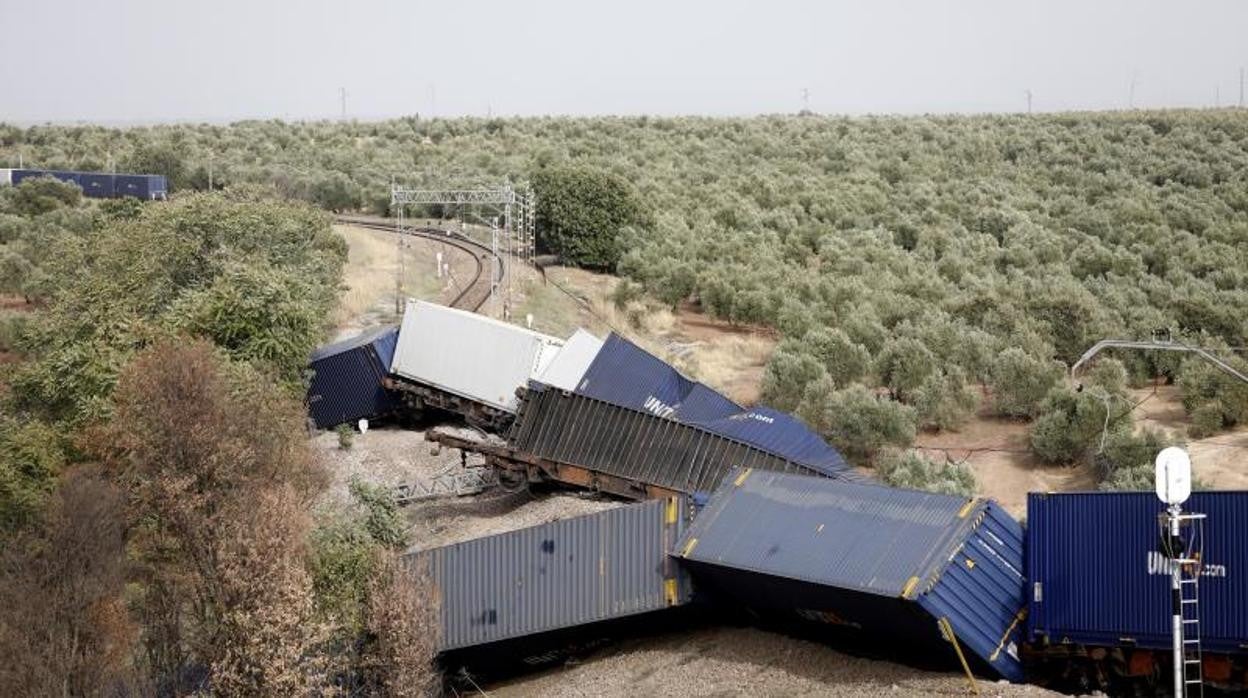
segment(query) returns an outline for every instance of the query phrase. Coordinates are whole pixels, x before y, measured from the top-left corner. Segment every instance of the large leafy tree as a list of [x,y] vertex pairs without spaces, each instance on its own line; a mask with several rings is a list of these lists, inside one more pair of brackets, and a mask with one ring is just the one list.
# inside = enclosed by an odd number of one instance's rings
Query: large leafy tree
[[569,263],[597,268],[613,269],[619,261],[622,250],[621,236],[628,230],[648,225],[649,217],[635,189],[624,179],[609,172],[582,166],[552,166],[538,169],[531,179],[538,201],[537,220],[540,244]]

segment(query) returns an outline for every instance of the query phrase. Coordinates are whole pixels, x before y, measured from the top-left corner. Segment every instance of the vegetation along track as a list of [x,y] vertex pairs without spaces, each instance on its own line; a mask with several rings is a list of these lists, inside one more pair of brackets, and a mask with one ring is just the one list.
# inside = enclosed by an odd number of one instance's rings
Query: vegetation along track
[[[463,235],[452,231],[433,227],[423,227],[404,228],[403,234],[430,239],[456,248],[469,254],[475,262],[475,271],[471,281],[448,303],[452,307],[477,312],[490,297],[492,279],[486,270],[491,259],[497,266],[497,278],[501,279],[505,270],[502,258],[494,254],[490,248]],[[396,224],[379,219],[360,218],[337,216],[336,222],[395,234]]]

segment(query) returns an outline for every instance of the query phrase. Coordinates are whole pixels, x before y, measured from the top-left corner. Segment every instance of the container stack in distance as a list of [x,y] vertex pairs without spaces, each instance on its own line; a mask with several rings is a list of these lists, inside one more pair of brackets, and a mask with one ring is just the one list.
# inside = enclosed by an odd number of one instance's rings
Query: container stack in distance
[[28,169],[0,169],[0,184],[8,184],[17,185],[28,179],[43,177],[52,177],[63,182],[77,184],[82,190],[84,196],[95,198],[111,198],[134,197],[142,200],[165,199],[168,194],[167,178],[163,175],[147,174],[128,174]]
[[1023,529],[994,502],[775,472],[740,470],[725,480],[683,536],[677,552],[699,589],[754,610],[762,617],[781,618],[838,633],[862,633],[882,642],[957,659],[953,649],[937,622],[945,618],[971,663],[1014,682],[1024,680],[1020,651],[1025,611]]

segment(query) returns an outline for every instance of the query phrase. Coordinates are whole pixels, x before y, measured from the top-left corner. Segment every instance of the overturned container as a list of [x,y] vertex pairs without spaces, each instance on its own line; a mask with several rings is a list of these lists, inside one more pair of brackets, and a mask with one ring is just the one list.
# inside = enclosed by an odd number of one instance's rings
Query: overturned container
[[309,369],[313,372],[306,399],[310,416],[317,428],[325,429],[364,418],[370,419],[388,414],[400,405],[399,401],[385,386],[388,369],[393,356],[398,336],[398,329],[393,326],[385,326],[341,341],[320,347],[310,356]]
[[482,647],[586,625],[662,611],[686,604],[692,591],[687,577],[670,555],[686,523],[686,509],[683,500],[677,497],[628,505],[410,554],[411,567],[428,575],[438,616],[437,650],[444,652]]
[[1025,678],[1019,655],[1025,612],[1022,527],[993,501],[935,494],[791,474],[744,469],[736,471],[717,490],[682,538],[677,554],[701,589],[756,614],[852,646],[864,641],[891,648],[909,648],[921,661],[939,657],[956,668],[959,654],[975,669],[1018,682]]
[[525,392],[522,407],[507,436],[512,455],[543,470],[548,477],[571,485],[600,490],[627,497],[646,498],[679,493],[691,494],[713,490],[730,470],[740,466],[856,480],[858,476],[845,465],[823,469],[796,462],[745,442],[692,425],[533,382]]
[[556,356],[563,344],[562,340],[474,313],[422,301],[408,301],[402,321],[399,341],[390,368],[393,388],[404,392],[417,403],[417,407],[429,406],[458,413],[477,424],[496,427],[506,423],[517,408],[516,390],[540,375]]

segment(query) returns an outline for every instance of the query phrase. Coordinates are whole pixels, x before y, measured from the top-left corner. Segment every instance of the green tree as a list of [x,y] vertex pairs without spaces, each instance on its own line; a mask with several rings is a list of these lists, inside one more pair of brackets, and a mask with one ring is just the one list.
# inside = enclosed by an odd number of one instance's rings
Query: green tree
[[974,412],[978,404],[978,393],[967,384],[964,373],[958,366],[952,366],[946,371],[936,370],[929,374],[912,396],[911,404],[915,407],[920,427],[935,430],[949,430],[956,429],[967,421]]
[[897,399],[910,403],[915,394],[938,369],[935,356],[917,339],[903,337],[890,340],[885,344],[882,353],[877,359],[877,371],[881,379]]
[[993,395],[995,411],[1002,416],[1017,417],[1033,417],[1038,413],[1041,404],[1061,375],[1061,368],[1054,363],[1035,358],[1017,347],[1010,347],[997,356],[991,367],[989,386]]
[[802,340],[807,351],[822,362],[829,375],[838,386],[846,386],[852,383],[862,381],[865,377],[870,365],[870,355],[865,347],[852,341],[844,331],[836,328],[818,328],[806,333]]
[[884,456],[877,468],[883,483],[893,487],[969,497],[975,495],[976,485],[974,475],[966,465],[947,460],[939,464],[910,451],[901,453],[894,453]]
[[766,367],[762,380],[761,392],[763,401],[779,410],[792,412],[802,400],[808,387],[828,375],[826,370],[818,359],[806,353],[798,342],[791,340],[784,340],[774,351]]
[[908,447],[914,438],[916,418],[913,408],[892,400],[874,395],[870,390],[858,384],[837,391],[830,377],[825,376],[807,386],[805,395],[797,411],[798,416],[827,439],[854,463],[864,465],[869,463],[881,449],[887,446]]
[[625,180],[609,172],[583,166],[550,166],[536,170],[532,177],[532,184],[538,201],[537,220],[540,245],[569,263],[593,268],[614,269],[621,256],[620,237],[628,228],[646,227],[651,222],[635,189]]
[[140,143],[121,163],[121,170],[132,174],[157,174],[166,176],[169,192],[173,192],[188,187],[187,173],[184,160],[177,147],[169,143],[149,142]]

